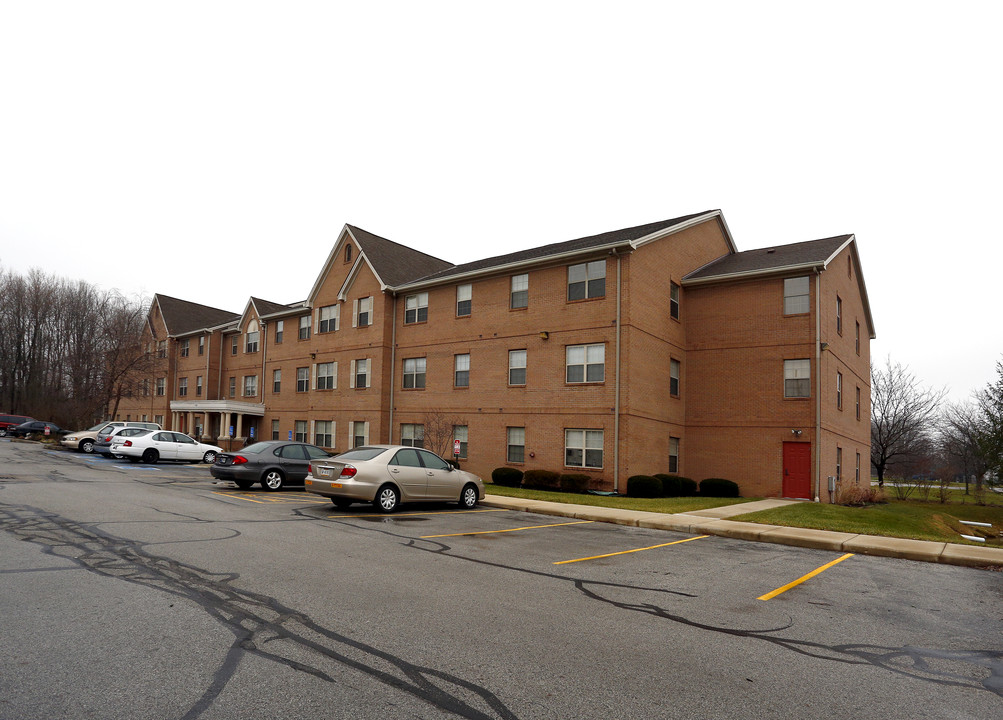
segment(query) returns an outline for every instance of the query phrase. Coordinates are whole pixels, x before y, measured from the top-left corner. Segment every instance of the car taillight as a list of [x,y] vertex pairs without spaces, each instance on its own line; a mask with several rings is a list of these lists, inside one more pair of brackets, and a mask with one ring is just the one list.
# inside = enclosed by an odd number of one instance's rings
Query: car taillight
[[232,464],[234,465],[243,464],[248,462],[247,459],[242,456],[238,455],[233,457]]
[[349,478],[354,477],[357,473],[357,469],[353,466],[349,465],[345,465],[343,468],[339,477],[342,478]]
[[126,440],[123,444],[123,446],[127,447],[131,447],[132,445],[132,441],[130,440]]

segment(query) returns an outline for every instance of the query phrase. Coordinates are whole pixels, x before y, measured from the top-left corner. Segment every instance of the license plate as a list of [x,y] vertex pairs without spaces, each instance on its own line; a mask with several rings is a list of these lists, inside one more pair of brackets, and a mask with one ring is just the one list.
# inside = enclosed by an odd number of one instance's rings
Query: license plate
[[326,468],[320,467],[318,470],[318,475],[321,477],[329,477],[332,475],[332,471],[330,468]]

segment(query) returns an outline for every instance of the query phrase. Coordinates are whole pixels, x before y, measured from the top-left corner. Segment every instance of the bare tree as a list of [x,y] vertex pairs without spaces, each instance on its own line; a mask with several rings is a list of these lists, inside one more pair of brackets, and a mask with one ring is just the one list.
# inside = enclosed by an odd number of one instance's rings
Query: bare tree
[[982,449],[984,444],[985,426],[979,405],[973,402],[949,403],[942,413],[940,421],[939,438],[940,449],[946,463],[946,470],[951,475],[964,477],[967,495],[969,488],[969,483],[974,479],[978,484],[988,470]]
[[424,419],[424,437],[425,447],[445,459],[449,460],[453,458],[453,446],[454,426],[466,424],[452,416],[448,416],[439,411],[426,412]]
[[886,473],[915,464],[924,456],[932,443],[938,408],[947,391],[922,388],[914,376],[905,367],[888,359],[884,369],[872,367],[871,374],[872,406],[871,431],[871,462],[878,476],[879,486],[883,486]]

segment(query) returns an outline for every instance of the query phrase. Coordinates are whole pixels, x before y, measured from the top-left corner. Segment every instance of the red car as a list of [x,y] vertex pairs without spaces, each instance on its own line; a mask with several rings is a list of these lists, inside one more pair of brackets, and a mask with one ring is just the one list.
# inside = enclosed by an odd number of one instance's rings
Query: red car
[[26,416],[6,414],[0,414],[0,438],[10,434],[10,429],[28,421],[33,420],[33,418]]

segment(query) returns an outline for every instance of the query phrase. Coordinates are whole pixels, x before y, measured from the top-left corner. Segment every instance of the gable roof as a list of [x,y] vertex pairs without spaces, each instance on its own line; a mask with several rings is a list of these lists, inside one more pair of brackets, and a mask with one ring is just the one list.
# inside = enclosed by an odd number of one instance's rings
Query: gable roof
[[252,307],[259,319],[275,314],[294,311],[297,307],[273,302],[251,296],[234,329],[238,329],[244,326],[251,314]]
[[610,231],[595,235],[541,246],[449,267],[409,283],[412,287],[464,276],[488,273],[535,263],[542,260],[557,259],[622,246],[629,246],[634,248],[686,228],[719,217],[729,247],[734,251],[735,247],[720,210],[712,210],[633,227]]
[[169,335],[175,337],[203,329],[228,324],[239,319],[240,315],[232,312],[175,298],[158,293],[154,295],[153,304],[158,306]]
[[800,272],[824,270],[841,251],[849,246],[856,269],[856,276],[864,310],[870,339],[876,336],[854,234],[848,234],[784,245],[772,246],[731,254],[715,260],[685,276],[682,280],[683,287],[709,283]]

